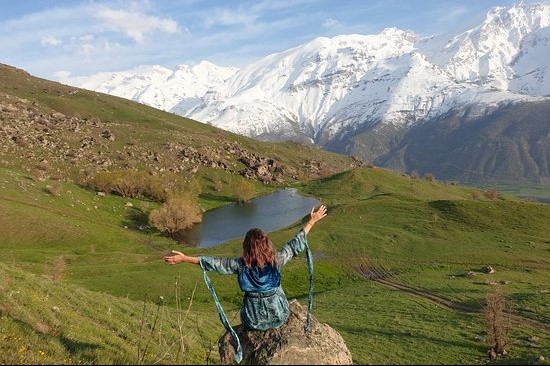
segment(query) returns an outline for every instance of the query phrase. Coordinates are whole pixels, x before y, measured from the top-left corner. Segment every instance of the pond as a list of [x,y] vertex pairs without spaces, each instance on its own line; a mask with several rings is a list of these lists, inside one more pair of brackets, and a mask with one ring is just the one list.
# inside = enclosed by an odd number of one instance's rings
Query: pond
[[288,226],[310,214],[311,208],[321,203],[315,198],[300,195],[296,189],[288,188],[264,196],[256,198],[245,204],[234,203],[205,212],[203,216],[202,223],[195,225],[190,229],[178,233],[178,241],[202,248],[209,248],[233,239],[243,237],[250,228],[259,228],[268,233]]

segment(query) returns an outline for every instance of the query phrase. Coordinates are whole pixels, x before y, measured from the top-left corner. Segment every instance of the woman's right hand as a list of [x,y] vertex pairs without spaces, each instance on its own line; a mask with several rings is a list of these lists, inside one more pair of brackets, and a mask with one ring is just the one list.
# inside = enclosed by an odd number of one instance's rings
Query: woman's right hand
[[186,256],[181,252],[175,250],[171,250],[171,255],[164,256],[164,258],[163,258],[165,262],[172,265],[184,262]]

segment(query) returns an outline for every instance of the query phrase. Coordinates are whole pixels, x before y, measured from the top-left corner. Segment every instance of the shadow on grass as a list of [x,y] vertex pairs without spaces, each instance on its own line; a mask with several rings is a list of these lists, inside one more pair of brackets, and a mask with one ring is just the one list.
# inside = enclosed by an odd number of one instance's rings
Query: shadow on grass
[[478,313],[483,311],[484,304],[484,300],[474,299],[468,299],[470,300],[466,300],[454,303],[455,305],[458,309],[463,309],[472,312],[478,312]]
[[54,339],[58,339],[59,341],[70,355],[84,364],[97,364],[97,359],[96,350],[103,348],[102,346],[91,343],[72,340],[63,335],[56,329],[49,329],[48,331],[40,330],[28,323],[24,321],[11,317],[11,319],[23,329],[26,329],[25,334],[38,334],[45,344],[52,343]]
[[363,200],[368,200],[380,198],[391,197],[395,197],[395,194],[390,192],[385,192],[387,193],[376,193],[364,198]]
[[[401,343],[406,344],[406,342],[412,338],[417,342],[422,339],[423,343],[448,347],[446,346],[468,348],[474,348],[481,354],[485,354],[487,349],[485,345],[479,342],[463,340],[449,340],[441,338],[438,338],[422,334],[417,330],[413,330],[409,332],[397,331],[392,332],[392,331],[381,330],[381,329],[338,326],[338,330],[347,332],[353,334],[367,334],[369,338],[386,339],[390,342],[395,343]],[[403,342],[399,342],[400,338]]]
[[235,198],[234,197],[219,195],[215,195],[211,193],[201,193],[199,197],[206,200],[222,202],[226,202],[230,203],[235,202]]
[[455,202],[447,200],[436,200],[438,201],[433,201],[429,202],[429,206],[434,209],[449,217],[457,218],[461,217],[459,211]]
[[65,348],[72,356],[81,360],[86,364],[92,364],[97,362],[97,358],[94,351],[103,347],[96,344],[91,343],[72,340],[62,335],[58,337],[60,342]]
[[149,226],[149,220],[148,215],[138,208],[134,207],[129,207],[125,217],[123,221],[123,225],[130,229],[135,230],[144,231],[151,231],[151,228]]

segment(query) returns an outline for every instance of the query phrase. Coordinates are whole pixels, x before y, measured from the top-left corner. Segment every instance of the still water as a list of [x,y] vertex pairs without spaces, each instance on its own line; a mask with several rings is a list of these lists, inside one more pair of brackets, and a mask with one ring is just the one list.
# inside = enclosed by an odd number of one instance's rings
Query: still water
[[233,203],[204,213],[202,223],[196,225],[192,228],[177,234],[180,242],[203,248],[209,248],[233,239],[243,237],[249,229],[256,227],[261,229],[267,233],[289,226],[309,214],[312,207],[316,206],[320,203],[317,199],[300,195],[296,189],[287,188],[252,200],[248,203],[244,204]]

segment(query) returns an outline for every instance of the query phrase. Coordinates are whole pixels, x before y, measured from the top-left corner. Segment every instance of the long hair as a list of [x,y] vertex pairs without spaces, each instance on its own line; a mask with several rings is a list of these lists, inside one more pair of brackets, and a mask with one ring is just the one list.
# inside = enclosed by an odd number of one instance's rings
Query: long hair
[[253,228],[248,231],[243,242],[243,257],[244,265],[249,268],[256,266],[262,268],[266,263],[274,267],[276,263],[276,258],[274,246],[271,241],[261,229],[257,228]]

